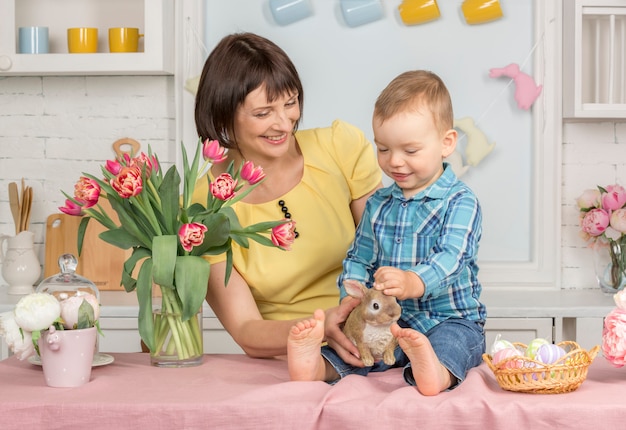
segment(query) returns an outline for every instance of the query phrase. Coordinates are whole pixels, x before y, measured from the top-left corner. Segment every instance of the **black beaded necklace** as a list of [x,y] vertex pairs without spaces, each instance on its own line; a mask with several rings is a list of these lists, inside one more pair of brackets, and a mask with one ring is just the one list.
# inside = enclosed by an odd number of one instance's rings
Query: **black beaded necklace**
[[[286,205],[285,201],[281,199],[281,200],[278,201],[278,205],[280,206],[282,213],[283,211],[283,216],[287,219],[291,220],[291,215],[287,206]],[[295,238],[299,238],[299,234],[295,228],[294,231]]]

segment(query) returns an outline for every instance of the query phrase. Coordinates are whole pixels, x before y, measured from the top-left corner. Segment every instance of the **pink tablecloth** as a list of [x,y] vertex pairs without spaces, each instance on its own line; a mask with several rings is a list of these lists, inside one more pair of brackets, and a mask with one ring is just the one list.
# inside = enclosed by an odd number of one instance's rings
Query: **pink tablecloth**
[[473,369],[459,389],[426,398],[405,384],[398,369],[365,377],[349,376],[333,386],[320,382],[289,382],[285,363],[279,360],[252,359],[239,355],[206,355],[202,366],[183,369],[151,368],[148,354],[128,354],[113,354],[115,363],[93,369],[91,382],[79,388],[50,388],[45,385],[41,368],[12,357],[0,362],[0,428],[4,430],[93,429],[204,429],[210,428],[275,429],[400,429],[493,428],[552,429],[623,428],[626,415],[626,369],[614,369],[600,355],[591,365],[587,379],[577,391],[571,393],[546,395],[514,393],[501,390],[486,365]]

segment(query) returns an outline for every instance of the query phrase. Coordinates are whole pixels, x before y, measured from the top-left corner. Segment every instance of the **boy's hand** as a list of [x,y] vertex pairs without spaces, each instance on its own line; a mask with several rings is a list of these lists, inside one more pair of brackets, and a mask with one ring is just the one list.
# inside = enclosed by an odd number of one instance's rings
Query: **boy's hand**
[[423,296],[424,292],[424,285],[420,277],[413,272],[403,270],[387,266],[378,268],[374,275],[374,281],[373,288],[383,291],[384,294],[393,296],[400,300],[411,298],[418,298]]

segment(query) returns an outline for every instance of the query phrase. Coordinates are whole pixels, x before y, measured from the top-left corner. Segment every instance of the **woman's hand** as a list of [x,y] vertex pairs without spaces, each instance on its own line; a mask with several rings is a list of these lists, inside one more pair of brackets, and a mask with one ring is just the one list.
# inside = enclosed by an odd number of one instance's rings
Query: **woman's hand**
[[341,329],[350,313],[361,301],[349,296],[344,298],[339,306],[326,310],[325,329],[325,338],[329,346],[332,347],[343,360],[345,362],[351,365],[359,367],[364,367],[359,355],[358,349],[345,335]]

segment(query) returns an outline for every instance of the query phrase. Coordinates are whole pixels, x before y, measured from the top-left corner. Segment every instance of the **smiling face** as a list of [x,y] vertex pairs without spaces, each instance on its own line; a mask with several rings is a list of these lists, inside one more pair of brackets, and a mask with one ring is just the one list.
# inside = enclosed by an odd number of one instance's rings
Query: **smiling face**
[[300,107],[297,93],[287,94],[278,97],[269,102],[264,84],[247,94],[244,101],[238,108],[235,115],[234,130],[238,148],[242,155],[246,158],[262,164],[263,160],[269,160],[281,157],[289,148],[289,143],[294,139],[293,134],[294,128],[300,117]]
[[401,110],[383,121],[380,117],[374,116],[373,121],[374,141],[377,148],[378,163],[387,176],[394,180],[403,191],[404,196],[408,199],[435,182],[443,172],[443,159],[452,153],[456,147],[457,133],[453,128],[441,133],[436,125],[432,113],[423,104],[416,109]]

